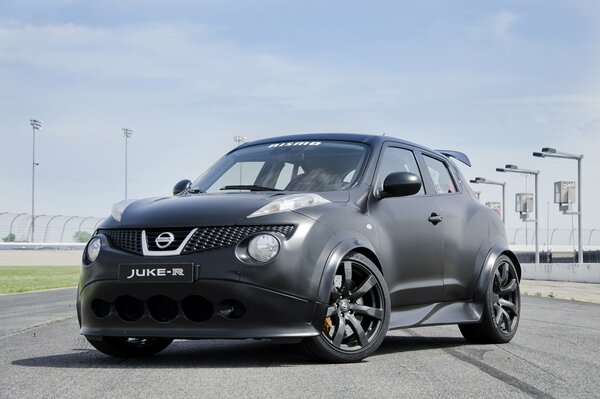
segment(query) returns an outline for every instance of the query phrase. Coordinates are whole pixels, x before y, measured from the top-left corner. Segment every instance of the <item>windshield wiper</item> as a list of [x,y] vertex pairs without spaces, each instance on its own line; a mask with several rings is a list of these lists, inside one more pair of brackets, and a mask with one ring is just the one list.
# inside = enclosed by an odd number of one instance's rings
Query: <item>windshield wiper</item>
[[284,190],[273,188],[256,185],[226,185],[228,186],[221,187],[220,190],[240,190],[259,191],[282,191]]
[[206,192],[199,189],[195,188],[196,189],[189,189],[188,192],[190,194],[195,194],[204,193]]

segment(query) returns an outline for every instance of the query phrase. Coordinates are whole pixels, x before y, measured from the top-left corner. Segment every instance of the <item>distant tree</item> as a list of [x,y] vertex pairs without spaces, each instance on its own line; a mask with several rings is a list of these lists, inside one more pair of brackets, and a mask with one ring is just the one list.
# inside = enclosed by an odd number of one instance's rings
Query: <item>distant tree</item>
[[88,242],[91,237],[91,233],[84,231],[78,231],[73,235],[73,239],[75,242],[84,243]]
[[15,234],[13,233],[9,233],[7,236],[2,239],[4,243],[5,242],[15,242],[16,238]]

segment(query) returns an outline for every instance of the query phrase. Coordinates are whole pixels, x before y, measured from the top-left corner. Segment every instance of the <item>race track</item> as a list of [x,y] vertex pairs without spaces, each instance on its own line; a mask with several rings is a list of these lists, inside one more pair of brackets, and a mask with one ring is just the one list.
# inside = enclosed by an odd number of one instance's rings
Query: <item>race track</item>
[[109,358],[94,350],[79,333],[74,309],[75,289],[64,289],[45,292],[0,296],[0,398],[82,397],[193,397],[343,398],[431,397],[440,398],[527,398],[585,398],[600,397],[600,304],[531,297],[523,297],[521,326],[514,340],[507,345],[468,345],[462,338],[456,326],[431,327],[390,332],[378,353],[360,363],[340,365],[314,364],[290,345],[277,345],[261,341],[177,341],[156,357],[134,360]]

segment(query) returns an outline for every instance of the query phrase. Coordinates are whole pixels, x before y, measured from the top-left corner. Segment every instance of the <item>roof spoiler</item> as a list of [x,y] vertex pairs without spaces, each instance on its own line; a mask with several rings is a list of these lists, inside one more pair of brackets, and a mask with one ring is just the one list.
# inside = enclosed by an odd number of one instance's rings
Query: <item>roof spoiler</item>
[[435,150],[438,152],[448,157],[454,158],[468,166],[471,167],[471,162],[468,157],[468,156],[461,152],[449,150]]

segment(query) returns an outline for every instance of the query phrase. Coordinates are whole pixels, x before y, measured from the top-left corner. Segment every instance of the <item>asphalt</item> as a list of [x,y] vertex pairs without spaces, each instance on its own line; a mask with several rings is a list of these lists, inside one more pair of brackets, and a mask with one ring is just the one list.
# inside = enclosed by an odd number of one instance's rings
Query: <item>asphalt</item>
[[539,297],[523,297],[521,322],[518,333],[511,343],[503,345],[469,345],[462,339],[456,325],[391,331],[379,351],[362,363],[341,365],[316,364],[307,359],[293,346],[246,340],[176,341],[162,353],[147,359],[114,359],[97,352],[79,335],[74,308],[75,289],[0,296],[0,398],[86,397],[223,397],[227,398],[266,397],[304,398],[333,397],[359,398],[418,397],[453,398],[460,397],[547,398],[600,397],[600,305],[596,304]]

